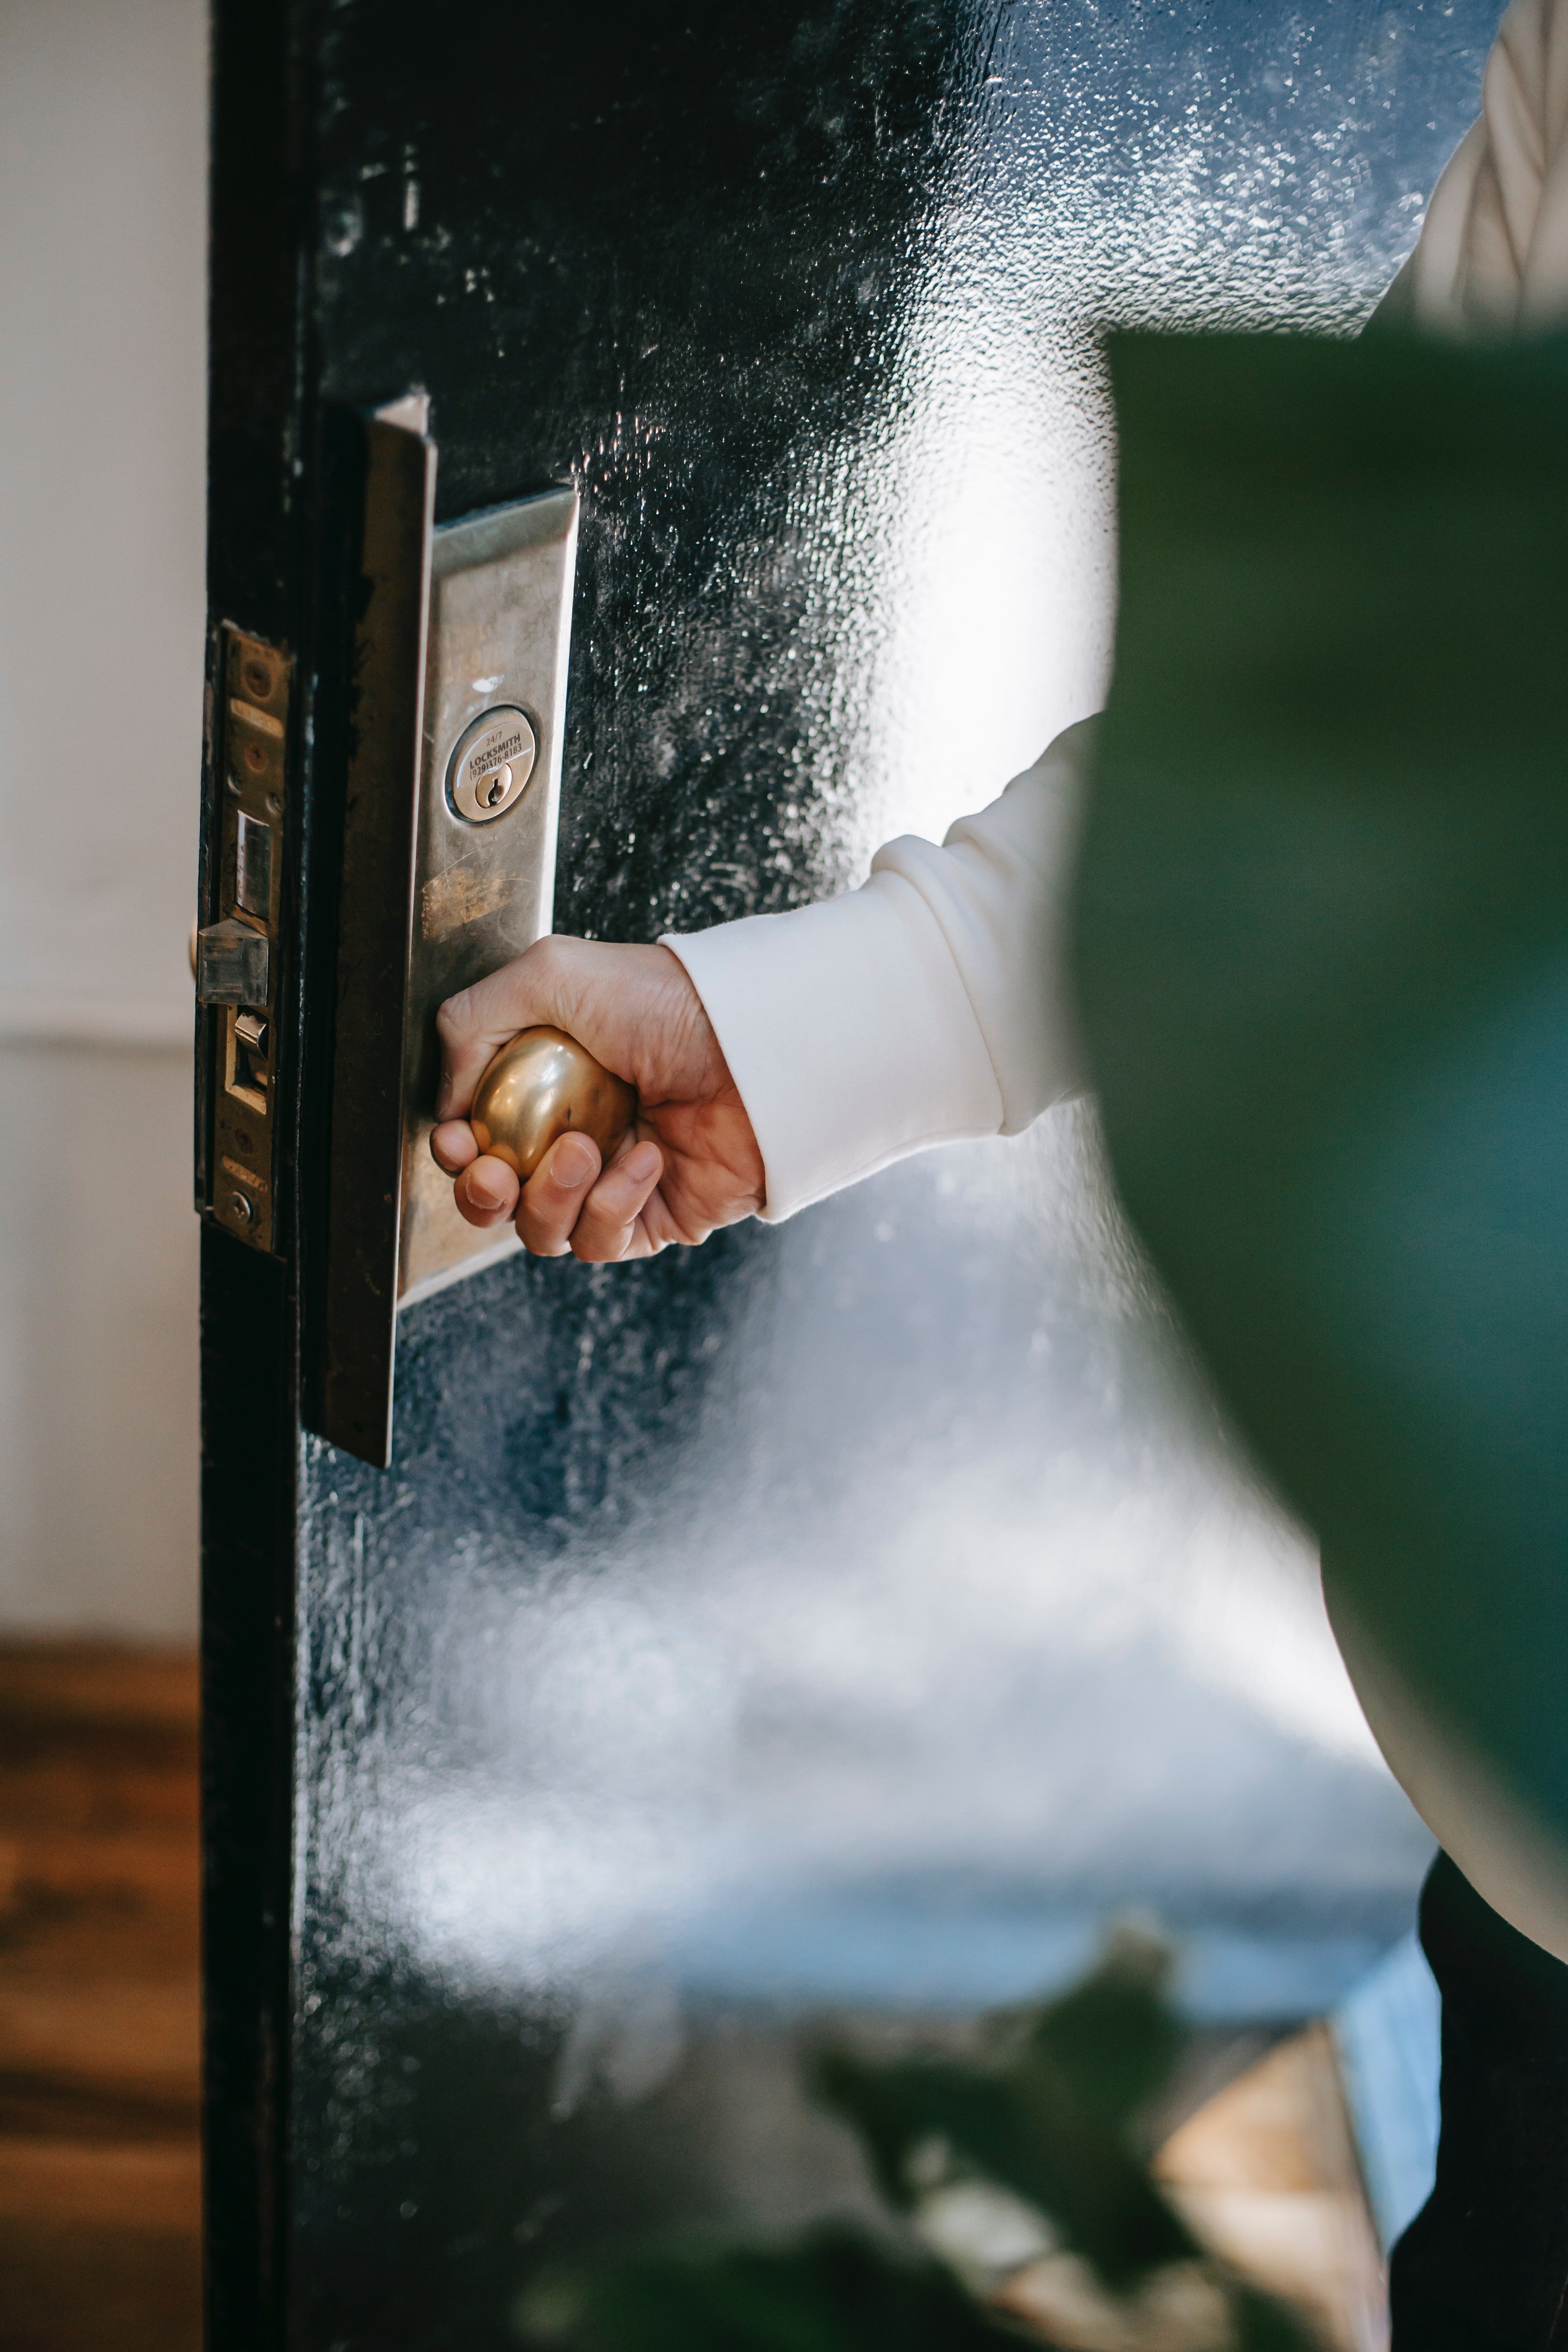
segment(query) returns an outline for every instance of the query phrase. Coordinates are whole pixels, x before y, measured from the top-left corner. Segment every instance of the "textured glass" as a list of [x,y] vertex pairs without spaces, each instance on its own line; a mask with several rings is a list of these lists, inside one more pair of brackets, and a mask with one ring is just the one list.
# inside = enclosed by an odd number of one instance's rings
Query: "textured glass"
[[[1184,1941],[1184,1998],[1211,2021],[1291,2017],[1329,2002],[1406,1926],[1430,1842],[1374,1756],[1325,1628],[1310,1554],[1237,1462],[1107,1201],[1089,1110],[1069,1108],[1019,1139],[929,1154],[797,1219],[630,1270],[512,1261],[405,1318],[395,1467],[383,1477],[310,1442],[301,1629],[301,2284],[314,2341],[446,2342],[489,2343],[531,2263],[633,2221],[738,2211],[779,2221],[860,2194],[837,2139],[792,2103],[789,2037],[811,2015],[955,2016],[1061,1980],[1119,1910],[1156,1911]],[[420,373],[432,385],[447,514],[573,469],[585,495],[557,924],[630,939],[804,900],[859,879],[878,842],[980,806],[1103,691],[1113,604],[1113,454],[1095,330],[1105,321],[1354,330],[1410,247],[1434,176],[1474,111],[1492,12],[1479,5],[1101,6],[1028,0],[1009,11],[763,12],[736,48],[654,53],[630,15],[607,19],[604,61],[514,182],[484,178],[485,135],[509,156],[505,56],[456,124],[418,80],[448,23],[387,49],[395,99],[333,122],[324,333],[335,389],[370,398]],[[369,32],[349,9],[341,71],[351,101]]]

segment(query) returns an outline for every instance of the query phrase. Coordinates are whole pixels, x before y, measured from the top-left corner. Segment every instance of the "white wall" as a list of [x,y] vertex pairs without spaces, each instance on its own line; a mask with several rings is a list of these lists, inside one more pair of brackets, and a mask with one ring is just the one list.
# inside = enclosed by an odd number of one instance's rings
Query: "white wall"
[[203,628],[205,27],[204,0],[0,0],[0,1625],[187,1637],[195,1621],[195,1220],[190,1205],[188,929],[194,903]]

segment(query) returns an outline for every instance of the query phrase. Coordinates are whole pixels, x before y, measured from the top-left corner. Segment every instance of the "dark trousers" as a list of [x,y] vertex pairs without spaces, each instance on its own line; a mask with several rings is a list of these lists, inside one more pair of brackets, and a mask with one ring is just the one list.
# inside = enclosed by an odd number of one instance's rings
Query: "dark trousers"
[[1421,1940],[1442,1996],[1441,2135],[1434,2193],[1394,2247],[1391,2267],[1394,2352],[1568,2352],[1568,1967],[1546,1954],[1492,1912],[1446,1854],[1439,1856],[1427,1878],[1421,1901]]

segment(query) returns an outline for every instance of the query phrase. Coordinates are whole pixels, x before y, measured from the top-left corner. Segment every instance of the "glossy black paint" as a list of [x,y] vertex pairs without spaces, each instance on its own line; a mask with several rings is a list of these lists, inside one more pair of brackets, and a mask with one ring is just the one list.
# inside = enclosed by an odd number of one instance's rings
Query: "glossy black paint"
[[[252,1254],[210,1224],[202,1244],[202,1684],[205,2236],[207,2342],[227,2347],[271,2347],[288,2340],[284,2306],[292,1985],[295,1576],[298,1517],[298,1300],[288,1265]],[[216,9],[213,27],[207,591],[210,630],[231,618],[276,645],[304,644],[310,563],[293,464],[303,425],[301,228],[310,210],[300,28],[277,7]],[[284,887],[294,903],[303,874],[303,791],[293,795]],[[287,1112],[299,1110],[298,990],[286,996]],[[283,1145],[290,1176],[297,1161],[291,1136]]]
[[[895,369],[920,236],[979,111],[999,12],[926,3],[910,9],[616,9],[594,27],[592,65],[571,20],[494,7],[344,11],[327,53],[328,86],[353,95],[323,153],[330,397],[368,403],[416,379],[432,391],[442,519],[574,475],[584,492],[558,925],[623,939],[790,903],[842,877],[831,819],[834,743],[820,706],[833,681],[786,668],[815,583],[783,526],[794,474],[819,447],[859,431]],[[528,1265],[455,1293],[413,1318],[400,1362],[397,1454],[387,1482],[313,1450],[306,1757],[315,1830],[300,2073],[295,2326],[302,2343],[499,2344],[533,2262],[648,2222],[741,2207],[694,2120],[550,2115],[567,2016],[557,2003],[454,2000],[395,1948],[367,1950],[352,1885],[363,1792],[328,1793],[346,1722],[359,1753],[405,1743],[395,1652],[438,1614],[453,1533],[506,1547],[527,1526],[530,1582],[587,1531],[635,1549],[721,1370],[703,1341],[730,1328],[768,1275],[768,1238],[741,1232],[622,1277]],[[424,1760],[434,1772],[455,1725],[446,1705]],[[366,90],[401,136],[367,135]],[[384,1546],[398,1495],[395,1569]],[[780,779],[800,814],[780,823]]]
[[[963,465],[960,404],[924,444],[933,318],[961,383],[1010,383],[1026,446],[1036,380],[1092,425],[1101,394],[1089,330],[1104,316],[1354,323],[1400,257],[1419,196],[1471,107],[1487,10],[1330,5],[1287,27],[1261,9],[954,0],[601,8],[218,0],[215,259],[212,608],[299,651],[300,790],[291,857],[306,961],[292,1014],[297,1213],[288,1269],[206,1238],[209,2113],[214,2345],[479,2351],[514,2342],[516,2299],[539,2263],[650,2221],[855,2208],[854,2168],[789,2092],[795,1981],[770,2005],[708,1928],[679,1984],[751,1986],[628,2105],[616,2053],[657,2045],[657,2020],[593,2040],[598,2011],[643,1998],[637,1950],[605,1994],[603,1952],[522,1951],[552,1894],[517,1895],[492,1951],[483,1883],[433,1895],[416,1871],[473,1852],[481,1878],[514,1868],[484,1823],[587,1822],[624,1801],[621,1780],[557,1785],[653,1688],[681,1727],[705,1703],[682,1627],[737,1580],[795,1576],[802,1549],[850,1575],[875,1536],[866,1496],[979,1470],[991,1512],[1096,1448],[1134,1480],[1171,1368],[1156,1315],[1107,1300],[1089,1209],[1036,1217],[1029,1184],[1089,1198],[1075,1146],[1020,1147],[1006,1200],[972,1171],[950,1210],[927,1167],[775,1234],[752,1227],[633,1270],[512,1263],[416,1309],[405,1332],[395,1465],[384,1477],[299,1435],[300,1318],[309,1356],[331,1002],[333,805],[342,751],[342,489],[331,463],[329,409],[430,389],[443,519],[571,477],[584,495],[556,921],[561,929],[633,940],[812,898],[858,875],[887,799],[867,682],[923,576],[878,484]],[[1046,1854],[1052,1896],[1090,1911],[1153,1889],[1175,1917],[1288,1912],[1375,1940],[1394,1930],[1422,1858],[1381,1791],[1336,1764],[1303,1782],[1293,1750],[1208,1703],[1215,1790],[1252,1769],[1286,1823],[1274,1890],[1204,1872],[1204,1797],[1171,1800],[1163,1877],[1111,1828],[1089,1858]],[[993,1836],[978,1818],[958,1857],[885,1840],[824,1864],[811,1885],[874,1885],[894,1920],[946,1904],[956,1920],[1037,1903],[1036,1831]],[[738,1773],[780,1790],[781,1819],[835,1807],[855,1773],[828,1737],[826,1797],[792,1778],[819,1732],[763,1693]],[[1005,781],[967,765],[965,702],[1015,690],[988,675],[930,689],[962,807]],[[998,357],[942,240],[968,235],[972,302],[994,241],[1016,288]],[[1363,1885],[1311,1874],[1313,1806],[1366,1861]],[[598,1672],[611,1697],[549,1748],[552,1695]],[[784,1873],[747,1931],[771,1950],[805,1902]],[[915,1700],[894,1727],[914,1763],[937,1725]],[[822,1998],[879,2005],[878,1958],[857,1990],[841,1972]],[[1092,1747],[1065,1672],[1046,1700]],[[715,1771],[693,1731],[695,1807]],[[614,1629],[646,1607],[646,1651]]]

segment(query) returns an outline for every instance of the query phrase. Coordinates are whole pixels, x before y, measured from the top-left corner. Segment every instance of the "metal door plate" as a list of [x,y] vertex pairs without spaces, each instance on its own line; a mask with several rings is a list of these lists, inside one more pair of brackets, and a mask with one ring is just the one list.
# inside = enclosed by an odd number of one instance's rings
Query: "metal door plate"
[[[406,1024],[405,1139],[398,1287],[403,1305],[519,1246],[509,1228],[500,1238],[464,1223],[429,1150],[438,1066],[434,1015],[443,1000],[510,961],[552,929],[561,766],[561,715],[564,706],[577,520],[577,495],[563,488],[437,530],[433,551],[430,632]],[[500,807],[467,815],[476,746],[490,761],[489,774],[510,769]]]
[[514,957],[551,928],[578,502],[574,489],[560,488],[432,530],[436,454],[422,398],[414,395],[361,420],[363,490],[337,960],[337,1003],[322,1343],[311,1421],[333,1444],[380,1465],[390,1460],[397,1312],[400,1307],[517,1248],[516,1238],[467,1226],[428,1151],[439,1063],[434,1015],[444,999]]

